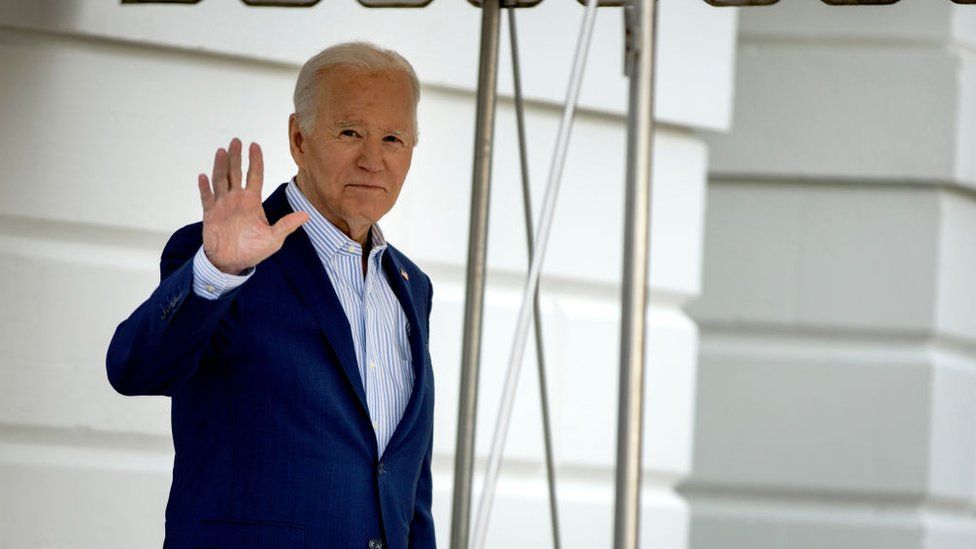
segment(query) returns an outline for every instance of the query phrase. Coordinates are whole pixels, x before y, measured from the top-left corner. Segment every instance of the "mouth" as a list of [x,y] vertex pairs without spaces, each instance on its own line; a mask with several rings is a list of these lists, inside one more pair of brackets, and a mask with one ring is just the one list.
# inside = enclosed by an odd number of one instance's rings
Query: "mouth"
[[367,190],[378,191],[385,191],[385,188],[380,186],[364,184],[348,184],[345,186]]

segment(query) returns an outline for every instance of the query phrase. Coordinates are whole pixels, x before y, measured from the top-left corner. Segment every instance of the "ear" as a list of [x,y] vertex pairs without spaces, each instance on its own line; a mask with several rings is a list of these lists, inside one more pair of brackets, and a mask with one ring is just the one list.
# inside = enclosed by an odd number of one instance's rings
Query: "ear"
[[289,134],[289,146],[291,155],[294,161],[300,170],[305,170],[306,166],[305,157],[305,140],[298,123],[298,119],[297,114],[293,113],[289,116],[288,130]]

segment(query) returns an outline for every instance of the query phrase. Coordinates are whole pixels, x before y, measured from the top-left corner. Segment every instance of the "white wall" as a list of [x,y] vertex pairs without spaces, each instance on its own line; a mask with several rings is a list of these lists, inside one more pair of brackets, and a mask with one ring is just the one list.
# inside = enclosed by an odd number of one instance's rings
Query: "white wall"
[[711,154],[703,297],[688,309],[702,328],[693,474],[681,490],[694,509],[690,548],[962,549],[976,546],[976,247],[976,54],[976,6],[958,6],[947,1],[905,0],[893,6],[831,8],[814,1],[786,0],[770,8],[741,10],[732,132],[707,136]]
[[[434,512],[441,544],[447,546],[453,459],[480,12],[461,0],[437,0],[423,10],[365,10],[351,0],[326,0],[313,10],[248,9],[238,2],[210,0],[197,6],[125,6],[97,0],[18,0],[0,3],[0,406],[0,547],[157,547],[161,544],[164,508],[172,469],[168,399],[151,397],[126,398],[113,393],[104,375],[104,353],[114,328],[158,283],[158,254],[170,231],[200,216],[194,175],[208,169],[213,151],[234,136],[260,142],[265,150],[268,191],[293,173],[285,139],[292,83],[302,61],[325,45],[361,37],[399,49],[414,63],[424,86],[420,117],[422,139],[399,204],[381,224],[389,238],[430,273],[436,285],[432,343],[437,392],[434,470]],[[565,548],[609,547],[612,533],[612,468],[615,431],[625,127],[626,82],[621,73],[621,12],[601,8],[543,281],[543,302]],[[689,509],[674,487],[691,469],[698,330],[682,307],[699,293],[708,150],[695,130],[727,130],[730,118],[736,13],[682,0],[662,1],[658,118],[654,193],[644,521],[645,546],[680,548],[688,546]],[[505,96],[499,106],[490,230],[488,288],[477,449],[485,456],[526,264],[512,104]],[[535,203],[542,193],[582,8],[574,2],[552,0],[519,13]],[[549,544],[535,365],[531,357],[524,372],[488,543],[493,547]],[[502,31],[501,89],[510,92],[507,36]]]

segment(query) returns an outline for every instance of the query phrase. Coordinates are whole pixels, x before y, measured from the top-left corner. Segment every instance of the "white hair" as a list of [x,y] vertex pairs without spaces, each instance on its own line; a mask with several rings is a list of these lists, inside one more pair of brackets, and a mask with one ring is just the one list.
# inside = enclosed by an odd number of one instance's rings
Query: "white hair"
[[398,53],[392,50],[384,49],[366,41],[355,41],[338,44],[325,49],[309,59],[301,68],[297,80],[293,98],[295,111],[298,119],[298,125],[302,132],[309,133],[314,126],[316,113],[315,101],[323,82],[322,75],[330,68],[338,66],[349,67],[371,72],[400,72],[408,77],[411,85],[414,113],[413,126],[413,137],[416,142],[418,131],[416,115],[420,92],[420,83],[410,63]]

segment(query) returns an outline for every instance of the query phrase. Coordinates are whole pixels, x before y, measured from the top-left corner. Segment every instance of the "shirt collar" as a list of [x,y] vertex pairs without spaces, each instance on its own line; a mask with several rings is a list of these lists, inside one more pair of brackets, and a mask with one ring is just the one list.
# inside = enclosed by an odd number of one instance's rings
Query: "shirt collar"
[[[303,226],[311,240],[313,245],[323,261],[330,261],[337,253],[347,255],[362,256],[362,246],[356,241],[347,236],[315,208],[297,185],[295,177],[286,186],[286,195],[290,205],[294,211],[303,211],[309,214],[309,219]],[[375,255],[380,254],[386,249],[387,243],[382,231],[377,223],[372,223],[370,230],[372,245],[369,256],[371,260]]]

